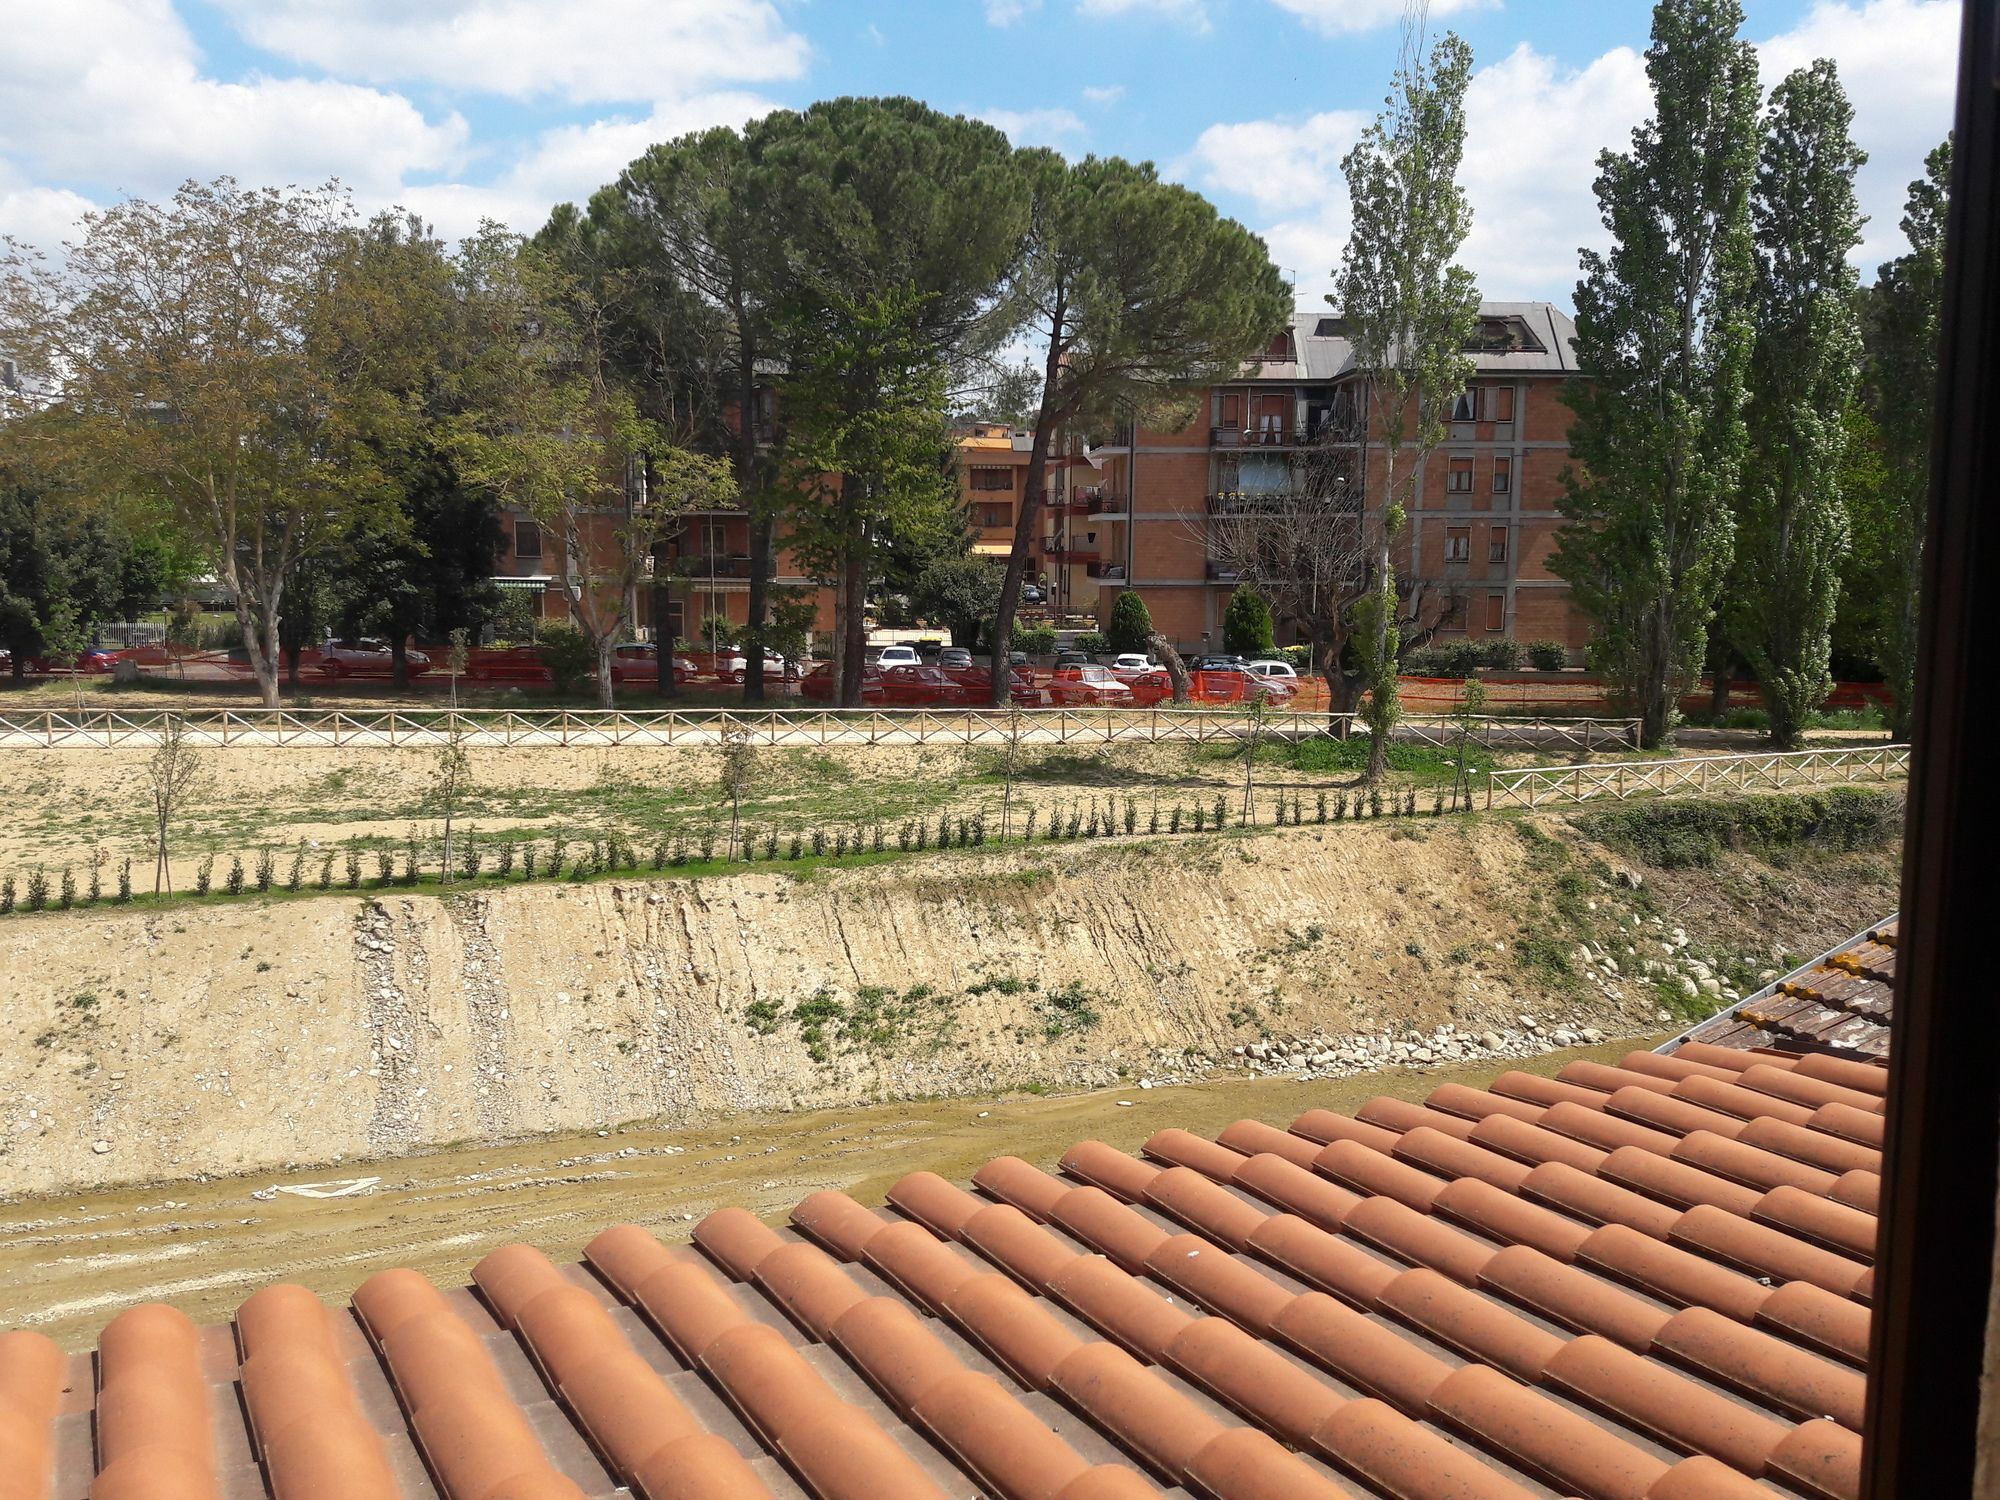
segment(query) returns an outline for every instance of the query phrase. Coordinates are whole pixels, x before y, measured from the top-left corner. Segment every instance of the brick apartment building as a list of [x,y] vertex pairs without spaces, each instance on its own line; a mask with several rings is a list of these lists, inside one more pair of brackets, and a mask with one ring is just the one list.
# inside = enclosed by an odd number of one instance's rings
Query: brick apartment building
[[[1223,614],[1237,579],[1214,549],[1212,518],[1283,486],[1303,452],[1349,433],[1362,474],[1380,475],[1380,423],[1369,422],[1365,451],[1359,424],[1360,384],[1339,316],[1304,311],[1238,379],[1207,391],[1188,425],[1169,433],[1141,427],[1090,454],[1096,473],[1060,506],[1068,529],[1063,551],[1097,588],[1096,613],[1107,623],[1116,594],[1127,587],[1142,593],[1157,628],[1183,647],[1220,646]],[[1444,611],[1438,638],[1550,638],[1580,652],[1588,625],[1570,606],[1566,583],[1549,572],[1571,413],[1561,398],[1562,384],[1575,373],[1572,320],[1548,303],[1482,303],[1473,381],[1453,416],[1448,440],[1429,457],[1419,478],[1395,562],[1401,577],[1427,582],[1433,610]],[[1296,634],[1281,621],[1281,641]]]
[[[1051,455],[1031,572],[1054,616],[1093,615],[1103,624],[1123,588],[1141,592],[1158,629],[1185,649],[1220,648],[1222,617],[1237,579],[1215,547],[1214,518],[1255,506],[1257,495],[1282,488],[1305,452],[1348,441],[1363,474],[1378,485],[1382,450],[1378,420],[1360,427],[1361,385],[1338,315],[1306,311],[1234,380],[1203,393],[1189,422],[1179,430],[1126,429],[1098,448]],[[1472,354],[1476,372],[1442,444],[1420,473],[1395,561],[1400,576],[1427,585],[1426,623],[1441,615],[1438,638],[1556,639],[1578,653],[1587,639],[1588,623],[1570,607],[1566,582],[1549,572],[1571,414],[1560,394],[1574,372],[1572,320],[1549,303],[1483,303]],[[685,638],[710,614],[745,621],[750,570],[748,522],[739,510],[694,513],[665,551],[673,575],[667,629]],[[959,435],[959,482],[975,555],[1006,559],[1024,494],[1029,437],[1002,424],[979,423]],[[509,544],[496,571],[503,586],[541,589],[545,618],[568,613],[556,578],[556,540],[523,515],[508,515]],[[814,588],[780,538],[771,577],[779,585]],[[650,589],[640,589],[632,618],[643,630],[652,628]],[[832,591],[818,588],[821,630],[832,626]],[[1280,640],[1295,638],[1294,627],[1280,621]]]

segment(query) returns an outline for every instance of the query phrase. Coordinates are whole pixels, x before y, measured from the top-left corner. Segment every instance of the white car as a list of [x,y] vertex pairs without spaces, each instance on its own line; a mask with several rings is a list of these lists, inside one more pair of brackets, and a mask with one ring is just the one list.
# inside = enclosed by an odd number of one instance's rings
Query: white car
[[1273,659],[1256,659],[1245,664],[1244,670],[1251,675],[1268,680],[1282,681],[1289,686],[1296,685],[1298,674],[1289,662]]
[[1112,661],[1110,670],[1121,677],[1130,674],[1136,674],[1151,670],[1154,664],[1145,653],[1121,653]]
[[886,669],[890,667],[907,665],[912,666],[922,664],[917,648],[913,644],[903,643],[885,645],[875,663],[879,668]]

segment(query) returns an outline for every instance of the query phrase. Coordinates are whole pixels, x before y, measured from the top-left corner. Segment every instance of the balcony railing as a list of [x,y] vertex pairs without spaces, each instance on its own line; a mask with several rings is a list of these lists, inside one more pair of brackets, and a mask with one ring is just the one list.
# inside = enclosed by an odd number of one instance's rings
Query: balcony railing
[[1051,545],[1044,548],[1045,556],[1052,561],[1073,563],[1095,561],[1098,556],[1097,549],[1093,547],[1080,547],[1072,545]]
[[1087,573],[1090,578],[1113,581],[1123,581],[1126,577],[1126,564],[1116,562],[1092,561],[1087,566]]
[[1206,498],[1208,512],[1213,515],[1272,514],[1283,507],[1288,497],[1286,491],[1248,491],[1232,490],[1209,494]]
[[[748,579],[752,577],[751,559],[745,554],[684,554],[674,561],[674,572],[689,578]],[[767,561],[766,578],[777,576],[776,558]]]
[[1121,515],[1129,513],[1130,507],[1129,495],[1119,492],[1100,490],[1087,494],[1087,515]]
[[1211,428],[1211,446],[1241,448],[1295,446],[1301,440],[1298,430],[1289,422],[1255,423],[1251,427],[1221,426]]
[[1235,583],[1241,580],[1241,570],[1233,563],[1211,558],[1206,561],[1206,576],[1211,581],[1221,583]]

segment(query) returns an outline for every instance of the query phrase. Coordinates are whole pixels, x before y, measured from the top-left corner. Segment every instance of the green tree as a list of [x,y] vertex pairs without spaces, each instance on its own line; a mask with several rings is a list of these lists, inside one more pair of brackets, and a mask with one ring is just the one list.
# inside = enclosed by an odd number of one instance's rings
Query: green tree
[[1879,434],[1883,477],[1879,518],[1886,610],[1878,651],[1891,694],[1890,726],[1893,737],[1906,740],[1911,730],[1924,538],[1927,530],[1931,432],[1941,321],[1945,229],[1949,195],[1952,144],[1949,139],[1928,154],[1925,175],[1910,184],[1902,226],[1911,250],[1880,267],[1868,327],[1867,403]]
[[557,542],[553,571],[566,597],[572,622],[594,649],[600,707],[614,706],[613,656],[616,645],[630,632],[640,578],[657,541],[693,510],[724,506],[736,493],[725,463],[675,446],[660,425],[642,414],[634,393],[608,358],[612,312],[597,287],[568,272],[552,255],[489,226],[463,250],[468,293],[495,334],[468,373],[471,400],[440,426],[447,452],[464,479],[529,512]]
[[1153,630],[1153,622],[1143,596],[1135,590],[1128,589],[1120,592],[1114,600],[1106,634],[1111,650],[1116,653],[1143,653],[1149,651]]
[[[1032,188],[1032,206],[1013,305],[1040,355],[1041,381],[1023,494],[991,639],[996,658],[1008,652],[1023,583],[1030,569],[1049,455],[1059,433],[1073,424],[1095,420],[1185,418],[1189,390],[1231,377],[1287,323],[1292,294],[1259,239],[1185,187],[1160,181],[1152,164],[1091,157],[1071,166],[1051,151],[1020,152],[1014,175]],[[992,702],[1006,704],[1009,674],[995,672]]]
[[[1884,461],[1881,435],[1867,401],[1868,363],[1864,360],[1862,397],[1846,413],[1842,471],[1839,486],[1848,515],[1849,551],[1843,563],[1830,647],[1830,671],[1837,680],[1881,680],[1882,637],[1893,606],[1889,594],[1889,566],[1894,528],[1889,502],[1888,471]],[[1865,287],[1857,299],[1865,335],[1873,289]]]
[[1738,502],[1735,553],[1736,580],[1721,611],[1728,634],[1761,683],[1773,741],[1781,748],[1795,748],[1804,722],[1830,691],[1830,638],[1848,533],[1842,484],[1849,415],[1857,385],[1862,346],[1855,310],[1856,276],[1849,259],[1864,223],[1855,199],[1854,175],[1866,157],[1851,140],[1852,111],[1831,61],[1821,60],[1782,79],[1770,99],[1752,208],[1756,241],[1754,340],[1748,376],[1749,445]]
[[1413,25],[1405,34],[1404,55],[1389,102],[1342,163],[1350,193],[1352,225],[1330,300],[1344,316],[1367,411],[1380,440],[1380,524],[1373,534],[1366,593],[1355,603],[1352,639],[1369,699],[1363,713],[1372,733],[1368,780],[1378,780],[1385,769],[1387,737],[1399,715],[1397,595],[1391,545],[1405,524],[1407,500],[1427,456],[1446,437],[1448,414],[1474,368],[1464,353],[1477,327],[1478,293],[1472,274],[1453,262],[1471,226],[1471,208],[1457,180],[1465,143],[1464,97],[1473,60],[1469,46],[1449,32],[1423,57],[1420,31]]
[[336,549],[357,524],[393,515],[393,495],[378,461],[412,421],[400,362],[414,345],[397,331],[423,319],[421,287],[364,273],[361,236],[348,197],[338,189],[249,189],[226,177],[209,184],[187,183],[165,204],[133,199],[84,218],[83,237],[55,264],[11,244],[0,261],[0,344],[17,356],[50,421],[2,424],[12,440],[44,441],[78,485],[98,497],[136,496],[168,509],[231,595],[255,680],[267,706],[278,704],[279,629],[285,589],[303,562]]
[[912,292],[905,291],[822,308],[814,333],[790,332],[794,355],[782,386],[788,430],[784,487],[797,497],[791,511],[789,546],[813,574],[834,584],[836,591],[835,653],[843,707],[860,702],[864,586],[896,537],[908,541],[944,535],[957,521],[959,498],[950,470],[950,440],[943,413],[947,375],[925,336],[910,329]]
[[605,230],[609,260],[622,267],[659,273],[673,290],[696,302],[709,316],[690,325],[714,330],[724,368],[722,408],[734,412],[715,435],[727,446],[741,503],[748,519],[750,574],[746,598],[747,623],[740,633],[745,662],[744,699],[752,703],[765,698],[764,663],[775,511],[768,491],[775,472],[775,427],[760,408],[760,364],[773,344],[771,288],[783,261],[781,224],[760,209],[759,162],[749,139],[734,129],[719,127],[651,147],[590,201],[590,218]]
[[1275,648],[1274,623],[1269,605],[1261,593],[1250,583],[1239,583],[1233,592],[1225,611],[1222,630],[1225,649],[1232,654],[1247,657],[1268,656]]
[[1573,601],[1594,620],[1590,662],[1635,706],[1647,749],[1670,741],[1679,697],[1699,674],[1710,619],[1732,555],[1732,510],[1747,445],[1744,409],[1754,272],[1749,198],[1757,170],[1759,93],[1754,52],[1737,36],[1743,19],[1738,0],[1660,0],[1646,59],[1655,112],[1633,135],[1630,151],[1601,153],[1595,190],[1612,245],[1608,252],[1584,251],[1577,295],[1577,379],[1564,395],[1578,417],[1569,434],[1573,460],[1559,506],[1565,518],[1551,566],[1571,584]]
[[125,551],[122,535],[102,512],[87,510],[46,480],[9,465],[0,465],[0,646],[10,653],[12,674],[17,680],[24,674],[29,657],[45,656],[63,666],[89,644],[91,627],[118,614]]
[[917,616],[949,629],[953,644],[969,648],[976,644],[981,627],[989,623],[998,600],[1002,578],[1002,568],[984,557],[967,556],[934,560],[917,575],[910,598]]
[[461,483],[448,457],[432,448],[399,463],[403,504],[396,525],[358,530],[337,560],[331,585],[343,634],[377,633],[389,641],[394,685],[407,685],[407,639],[414,634],[442,641],[455,629],[478,630],[500,613],[499,589],[492,581],[495,563],[506,541],[492,494]]
[[947,478],[946,371],[998,345],[1008,328],[999,306],[1025,230],[1029,193],[1003,134],[984,123],[940,114],[913,100],[842,98],[768,116],[746,130],[748,149],[758,164],[754,210],[783,232],[782,263],[773,307],[786,376],[779,384],[790,482],[780,492],[793,536],[809,536],[815,564],[834,587],[840,702],[860,702],[866,592],[879,550],[892,535],[937,528],[956,512],[956,495]]

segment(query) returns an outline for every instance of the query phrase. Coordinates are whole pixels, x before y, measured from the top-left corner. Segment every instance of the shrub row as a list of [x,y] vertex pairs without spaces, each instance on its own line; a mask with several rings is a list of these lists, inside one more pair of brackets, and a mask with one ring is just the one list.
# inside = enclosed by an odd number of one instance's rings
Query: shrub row
[[1580,831],[1641,862],[1661,869],[1712,867],[1724,850],[1750,850],[1767,855],[1799,848],[1851,850],[1881,847],[1902,834],[1904,801],[1899,790],[1838,788],[1822,792],[1777,794],[1736,799],[1660,800],[1576,813],[1570,820]]
[[1561,642],[1543,639],[1523,644],[1508,638],[1437,643],[1412,649],[1403,656],[1402,667],[1409,675],[1435,677],[1465,677],[1480,669],[1511,671],[1520,669],[1524,663],[1540,671],[1562,670],[1567,664],[1567,651]]
[[[644,848],[617,834],[580,840],[560,831],[549,840],[482,839],[472,832],[454,839],[449,872],[441,842],[412,829],[400,845],[272,848],[261,847],[249,858],[231,855],[203,854],[189,894],[198,899],[218,894],[353,890],[488,879],[584,879],[620,871],[681,869],[690,865],[831,858],[898,853],[985,846],[989,841],[989,818],[982,812],[904,819],[893,831],[883,822],[802,829],[743,829],[733,841],[719,822],[691,834],[680,830]],[[1419,815],[1421,798],[1416,788],[1377,789],[1316,793],[1310,806],[1300,790],[1266,789],[1247,812],[1231,794],[1168,806],[1112,795],[1043,808],[1029,804],[1010,828],[1011,838],[1026,843],[1124,835],[1202,833],[1255,825],[1288,826]],[[93,861],[81,890],[72,866],[33,867],[24,878],[0,875],[0,915],[132,902],[132,861],[126,858],[117,868],[115,891],[107,896],[102,885],[103,860]],[[1459,792],[1434,788],[1427,809],[1432,817],[1462,809]]]

